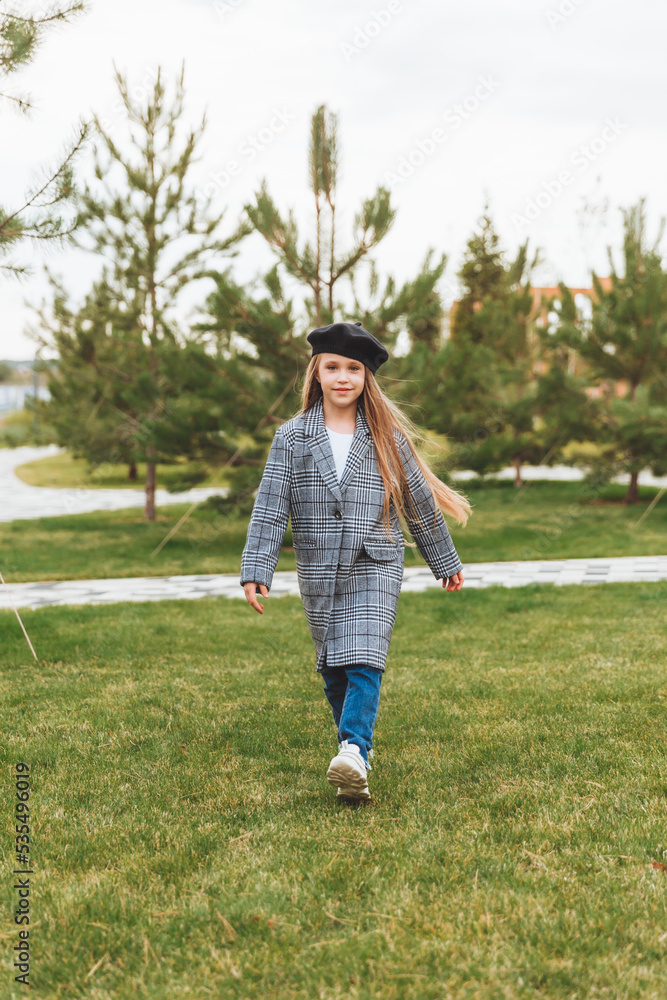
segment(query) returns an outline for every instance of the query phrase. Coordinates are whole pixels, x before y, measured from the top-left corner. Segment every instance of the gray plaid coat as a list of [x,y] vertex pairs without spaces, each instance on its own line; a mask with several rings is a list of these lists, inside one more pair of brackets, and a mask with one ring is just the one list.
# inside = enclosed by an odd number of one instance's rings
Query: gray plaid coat
[[[316,670],[320,673],[325,667],[366,664],[384,671],[403,578],[405,541],[394,503],[390,507],[393,542],[387,537],[382,520],[384,484],[376,463],[375,447],[362,406],[357,406],[355,433],[340,483],[338,479],[320,397],[310,409],[286,422],[276,430],[252,512],[241,562],[241,586],[250,581],[270,587],[290,515],[300,594],[317,655]],[[410,493],[425,529],[409,518],[405,520],[421,553],[438,581],[463,570],[441,511],[437,507],[437,528],[432,530],[435,509],[431,492],[402,432],[393,430],[407,476]]]

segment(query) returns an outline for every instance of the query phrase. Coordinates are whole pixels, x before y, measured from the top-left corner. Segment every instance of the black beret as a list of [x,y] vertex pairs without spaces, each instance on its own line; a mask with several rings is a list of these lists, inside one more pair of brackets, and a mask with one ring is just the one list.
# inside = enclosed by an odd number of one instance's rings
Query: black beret
[[311,357],[321,353],[332,353],[353,359],[362,363],[375,373],[383,362],[387,361],[389,357],[388,351],[380,341],[363,328],[361,322],[352,323],[344,322],[338,322],[314,330],[307,335],[307,340],[313,347]]

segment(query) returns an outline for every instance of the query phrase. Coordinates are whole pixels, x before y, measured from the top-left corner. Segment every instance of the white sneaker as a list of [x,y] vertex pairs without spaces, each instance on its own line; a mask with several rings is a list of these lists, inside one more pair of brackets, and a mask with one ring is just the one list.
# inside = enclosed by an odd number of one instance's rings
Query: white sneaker
[[339,786],[338,793],[340,798],[363,799],[370,799],[371,795],[367,785],[366,766],[358,746],[343,740],[339,745],[338,755],[332,759],[327,774],[327,779],[331,784]]

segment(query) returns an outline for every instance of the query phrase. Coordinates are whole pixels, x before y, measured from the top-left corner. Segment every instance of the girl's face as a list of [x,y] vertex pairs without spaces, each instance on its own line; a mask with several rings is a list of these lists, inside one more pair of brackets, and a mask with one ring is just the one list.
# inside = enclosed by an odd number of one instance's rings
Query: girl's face
[[316,376],[321,385],[324,397],[333,405],[340,408],[345,408],[355,401],[362,393],[365,382],[365,367],[362,363],[346,357],[334,354],[321,354]]

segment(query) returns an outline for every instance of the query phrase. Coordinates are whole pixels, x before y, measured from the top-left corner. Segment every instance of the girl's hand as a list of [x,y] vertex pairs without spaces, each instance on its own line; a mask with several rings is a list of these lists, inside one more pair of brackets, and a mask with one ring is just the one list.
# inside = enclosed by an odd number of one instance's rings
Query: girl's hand
[[455,574],[448,578],[443,578],[442,583],[443,588],[449,591],[459,591],[464,581],[464,577],[462,571],[456,574]]
[[268,589],[265,585],[249,582],[244,585],[244,590],[247,601],[258,613],[263,614],[263,606],[259,604],[257,600],[256,589],[258,587],[260,588],[261,596],[265,598],[270,597]]

